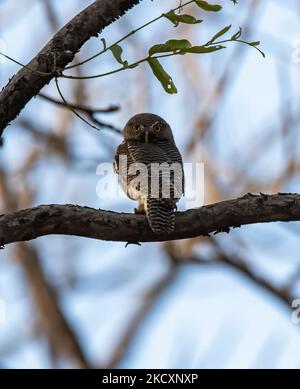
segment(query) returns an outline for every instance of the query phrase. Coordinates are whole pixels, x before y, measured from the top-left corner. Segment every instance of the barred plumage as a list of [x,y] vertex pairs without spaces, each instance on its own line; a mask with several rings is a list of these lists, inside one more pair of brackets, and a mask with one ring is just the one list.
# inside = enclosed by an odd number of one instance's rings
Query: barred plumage
[[148,219],[150,227],[154,233],[169,233],[173,231],[175,226],[174,203],[163,201],[160,199],[147,198],[146,203],[146,212]]
[[[159,116],[151,114],[138,114],[131,118],[125,126],[124,131],[124,140],[118,147],[116,153],[114,166],[116,172],[119,176],[119,181],[122,188],[128,196],[130,198],[139,202],[139,207],[134,211],[137,213],[146,213],[151,229],[156,233],[169,233],[174,230],[175,222],[175,217],[174,210],[176,207],[176,203],[184,192],[184,178],[182,160],[180,153],[176,147],[170,126]],[[123,164],[120,157],[125,155],[127,159],[127,164]]]

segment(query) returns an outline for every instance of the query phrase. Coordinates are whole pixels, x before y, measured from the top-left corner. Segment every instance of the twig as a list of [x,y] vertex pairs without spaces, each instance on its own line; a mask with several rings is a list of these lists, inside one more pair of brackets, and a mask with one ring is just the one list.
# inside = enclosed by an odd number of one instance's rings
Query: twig
[[[118,106],[112,105],[106,108],[101,109],[93,108],[77,104],[66,103],[64,100],[58,100],[42,93],[40,93],[39,96],[47,101],[59,106],[59,107],[72,110],[72,112],[79,111],[83,113],[95,124],[99,127],[109,129],[121,135],[121,130],[113,125],[99,120],[94,116],[98,113],[110,113],[118,111],[121,108]],[[79,115],[80,119],[82,117]]]
[[[83,106],[78,104],[73,104],[69,103],[69,104],[72,108],[85,113],[91,115],[99,113],[110,113],[118,111],[120,108],[119,106],[115,105],[108,106],[107,108],[92,108],[87,106]],[[60,106],[66,108],[64,103],[61,101],[47,95],[43,93],[39,93],[38,96],[50,102]]]

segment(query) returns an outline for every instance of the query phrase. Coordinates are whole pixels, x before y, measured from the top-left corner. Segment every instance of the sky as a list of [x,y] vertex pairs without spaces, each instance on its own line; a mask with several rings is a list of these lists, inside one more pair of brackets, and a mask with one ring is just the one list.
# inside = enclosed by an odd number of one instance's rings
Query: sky
[[[299,63],[295,63],[295,39],[300,38],[299,23],[299,3],[295,1],[264,0],[256,16],[253,40],[259,40],[266,55],[265,59],[250,47],[229,47],[224,51],[199,59],[194,70],[181,58],[167,58],[164,62],[178,89],[178,95],[166,95],[157,81],[149,76],[150,72],[146,66],[99,80],[88,80],[89,102],[93,106],[121,105],[121,112],[104,118],[120,128],[132,114],[146,110],[163,116],[173,128],[177,145],[188,162],[191,157],[187,151],[188,140],[195,126],[196,116],[209,107],[211,97],[202,92],[211,81],[218,79],[228,64],[234,68],[234,84],[214,116],[214,134],[204,151],[200,150],[196,161],[201,163],[206,153],[220,162],[217,178],[223,183],[225,199],[239,196],[241,188],[231,182],[228,166],[238,169],[244,163],[248,146],[254,147],[280,119],[280,102],[287,99],[297,115],[299,96]],[[200,265],[186,264],[140,326],[120,367],[137,368],[299,368],[300,326],[292,323],[291,310],[273,296],[237,272],[223,265]],[[105,363],[131,317],[141,302],[145,289],[168,272],[168,261],[160,243],[151,243],[125,248],[123,243],[103,242],[72,237],[46,236],[33,242],[42,254],[42,265],[48,279],[58,292],[61,306],[80,339],[89,358],[98,366]],[[132,212],[135,203],[126,198],[98,199],[96,189],[99,178],[96,174],[97,162],[112,162],[113,151],[120,141],[120,137],[108,131],[91,135],[92,130],[79,120],[75,120],[69,138],[75,155],[79,156],[79,170],[72,170],[60,162],[49,158],[38,164],[28,178],[38,193],[33,200],[34,205],[50,203],[72,203],[116,211]],[[34,311],[21,270],[13,260],[13,251],[9,246],[1,256],[0,267],[0,299],[6,303],[5,323],[0,324],[0,361],[4,367],[50,367],[51,363],[45,340],[31,335]],[[217,237],[222,246],[232,248],[240,238],[245,247],[237,247],[245,256],[256,274],[265,276],[277,285],[283,284],[299,265],[299,225],[292,222],[293,233],[281,223],[267,225],[251,225]],[[1,0],[0,5],[0,30],[1,50],[25,63],[47,42],[51,35],[41,0],[24,0],[17,9],[15,1]],[[130,30],[173,6],[177,1],[143,1],[101,34],[110,44]],[[243,0],[234,6],[228,1],[223,0],[224,12],[220,15],[205,15],[205,21],[192,36],[193,41],[202,42],[224,26],[231,23],[234,32],[243,24],[246,14]],[[28,150],[32,148],[32,139],[16,122],[6,131],[5,146],[1,151],[0,164],[11,171],[23,165]],[[257,160],[250,159],[246,174],[262,183],[280,171],[286,159],[285,151],[275,143],[266,144],[265,154]],[[144,49],[168,39],[166,32],[170,22],[164,20],[140,32],[137,38],[141,45],[131,39],[124,49],[124,58],[139,57]],[[34,116],[37,123],[49,123],[49,128],[55,128],[57,108],[37,98],[31,100],[21,114],[25,119]],[[61,26],[91,1],[54,1]],[[111,69],[116,66],[108,52],[100,64],[96,61],[85,66],[82,74],[94,74]],[[3,87],[11,75],[19,69],[18,65],[6,61],[0,64],[0,83]],[[81,59],[100,49],[101,42],[93,37],[81,51]],[[78,280],[74,287],[65,286],[66,271]],[[89,158],[97,161],[91,172],[80,169]],[[299,179],[288,183],[286,190],[299,193]],[[70,97],[70,81],[60,82],[65,96]],[[279,66],[285,67],[288,80],[278,80]],[[52,82],[44,91],[54,96],[58,95]],[[204,186],[204,203],[214,202]],[[200,74],[201,84],[194,84],[195,77]],[[180,204],[181,209],[187,208],[184,199]],[[186,32],[182,30],[171,32],[178,35]],[[205,253],[205,244],[198,249]],[[117,186],[117,177],[112,178]]]

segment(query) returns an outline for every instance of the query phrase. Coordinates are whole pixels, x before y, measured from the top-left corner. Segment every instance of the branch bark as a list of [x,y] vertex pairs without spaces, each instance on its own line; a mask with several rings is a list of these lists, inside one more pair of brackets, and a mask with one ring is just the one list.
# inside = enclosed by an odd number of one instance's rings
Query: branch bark
[[107,211],[73,205],[43,205],[0,216],[0,244],[3,245],[19,241],[25,241],[49,234],[58,234],[73,235],[111,241],[120,241],[134,243],[141,242],[162,241],[182,239],[222,232],[229,232],[230,228],[255,223],[300,221],[300,194],[284,194],[267,195],[263,194],[257,195],[248,194],[239,198],[176,213],[176,230],[170,234],[155,235],[150,229],[145,216]]
[[[46,45],[27,65],[32,71],[27,68],[23,68],[15,75],[12,78],[0,93],[0,136],[2,136],[3,131],[10,122],[15,119],[31,98],[35,96],[55,75],[54,62],[56,62],[56,69],[64,69],[73,59],[75,55],[86,41],[93,36],[97,36],[104,28],[121,16],[132,7],[140,2],[140,0],[97,0],[77,15],[60,30]],[[52,74],[46,75],[38,74],[36,71]]]

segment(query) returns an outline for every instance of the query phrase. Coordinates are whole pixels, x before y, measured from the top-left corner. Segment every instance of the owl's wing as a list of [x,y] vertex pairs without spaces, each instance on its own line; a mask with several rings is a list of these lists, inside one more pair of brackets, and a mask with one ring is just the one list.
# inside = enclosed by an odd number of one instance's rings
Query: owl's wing
[[115,173],[119,175],[121,173],[120,170],[120,157],[125,156],[127,157],[128,161],[129,164],[133,162],[133,161],[128,151],[127,143],[124,141],[117,147],[114,159],[113,166]]
[[167,143],[164,148],[165,151],[168,156],[172,162],[172,163],[177,162],[181,167],[181,172],[182,176],[177,181],[177,183],[175,179],[175,185],[179,191],[180,194],[181,192],[184,196],[184,183],[185,185],[184,175],[183,164],[181,155],[176,145],[174,144]]
[[[113,167],[115,172],[118,176],[119,182],[124,192],[130,197],[131,197],[129,193],[128,192],[128,182],[127,169],[127,165],[132,163],[133,161],[128,150],[127,144],[124,140],[117,148],[113,164]],[[126,164],[122,163],[122,162],[121,158],[126,156],[127,160]]]
[[179,189],[184,196],[185,183],[185,179],[184,174],[182,157],[176,145],[169,142],[164,142],[164,143],[162,147],[167,155],[171,163],[176,163],[175,162],[181,165],[181,167],[182,179],[177,182],[175,180],[175,185],[178,186],[178,191]]

